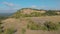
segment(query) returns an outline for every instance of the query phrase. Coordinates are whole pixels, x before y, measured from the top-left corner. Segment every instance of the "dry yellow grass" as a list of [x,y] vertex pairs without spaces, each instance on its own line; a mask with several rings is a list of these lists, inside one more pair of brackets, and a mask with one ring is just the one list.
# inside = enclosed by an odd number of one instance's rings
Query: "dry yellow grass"
[[[5,28],[9,28],[13,27],[18,30],[17,31],[15,34],[22,34],[21,31],[22,33],[22,28],[26,28],[28,26],[26,26],[28,22],[29,21],[25,19],[29,19],[36,22],[41,22],[48,21],[52,21],[58,23],[56,22],[60,22],[60,16],[47,16],[43,17],[28,17],[19,19],[11,18],[1,21],[5,24],[3,24]],[[32,30],[26,29],[26,33],[24,34],[60,34],[60,30],[58,31],[49,31],[51,32],[47,31],[37,30]]]

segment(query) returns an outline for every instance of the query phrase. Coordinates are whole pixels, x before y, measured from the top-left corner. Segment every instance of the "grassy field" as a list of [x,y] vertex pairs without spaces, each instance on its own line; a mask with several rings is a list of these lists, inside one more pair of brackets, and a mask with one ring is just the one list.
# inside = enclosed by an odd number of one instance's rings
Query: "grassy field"
[[24,31],[23,32],[26,34],[59,34],[60,32],[60,30],[56,31],[49,31],[37,30],[33,30],[27,29],[27,25],[29,20],[34,21],[36,23],[44,23],[46,21],[51,21],[57,24],[59,21],[60,23],[60,16],[43,16],[45,17],[41,16],[43,17],[28,17],[16,19],[14,18],[9,18],[5,20],[1,21],[5,24],[2,25],[4,25],[4,29],[9,28],[13,28],[17,30],[18,31],[14,34],[22,34],[22,30],[22,28],[26,30]]

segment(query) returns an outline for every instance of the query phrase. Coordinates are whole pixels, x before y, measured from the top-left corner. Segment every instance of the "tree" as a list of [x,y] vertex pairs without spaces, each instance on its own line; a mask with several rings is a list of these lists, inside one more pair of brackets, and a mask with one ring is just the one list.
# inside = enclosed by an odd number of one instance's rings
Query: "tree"
[[47,27],[48,31],[53,30],[57,30],[58,27],[57,24],[50,22],[46,22],[45,21],[44,26]]
[[47,10],[49,11],[46,11],[45,15],[51,16],[56,15],[57,15],[56,11],[51,10]]

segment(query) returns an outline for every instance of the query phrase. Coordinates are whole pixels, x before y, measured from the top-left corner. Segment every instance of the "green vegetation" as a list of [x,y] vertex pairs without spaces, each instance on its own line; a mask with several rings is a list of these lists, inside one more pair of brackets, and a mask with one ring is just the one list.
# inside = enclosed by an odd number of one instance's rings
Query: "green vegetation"
[[3,31],[4,26],[1,25],[3,25],[2,20],[4,20],[8,18],[9,17],[4,16],[0,16],[0,34],[4,33],[4,29]]
[[27,24],[27,28],[31,29],[32,30],[39,30],[41,25],[39,25],[33,22],[33,21],[29,21],[31,22]]
[[33,12],[29,15],[31,15],[31,17],[37,17],[41,16],[41,13],[37,12]]
[[59,24],[58,26],[59,26],[60,29],[60,23],[59,21],[58,25]]
[[41,13],[37,12],[32,12],[31,14],[27,14],[17,13],[11,17],[19,18],[22,17],[37,17],[41,16]]
[[48,31],[53,30],[57,30],[58,28],[58,24],[57,24],[50,22],[45,22],[44,25],[47,29]]
[[2,21],[8,18],[10,16],[0,16],[0,34],[12,34],[16,31],[15,30],[10,28],[5,30],[6,29],[2,29],[5,27],[1,25],[3,25]]
[[46,10],[46,12],[44,13],[36,12],[40,10],[37,9],[33,9],[29,8],[32,10],[37,10],[29,14],[24,14],[23,12],[25,11],[20,11],[24,9],[18,10],[14,15],[10,16],[14,18],[26,17],[35,17],[46,16],[51,16],[60,15],[56,12],[58,11],[52,10]]
[[30,21],[27,25],[27,28],[33,30],[46,30],[50,31],[54,30],[58,30],[60,26],[57,25],[60,25],[52,22],[47,22],[43,23],[43,25],[35,23]]
[[4,32],[4,34],[14,34],[16,32],[15,29],[11,28],[7,28]]
[[2,25],[1,27],[2,23],[0,19],[0,34],[4,33],[3,32],[3,27]]
[[9,17],[0,16],[0,20],[3,20],[8,18]]
[[22,34],[25,34],[26,30],[27,29],[22,28]]
[[57,11],[48,10],[48,12],[47,10],[45,14],[44,12],[45,15],[50,16],[59,15],[55,12]]

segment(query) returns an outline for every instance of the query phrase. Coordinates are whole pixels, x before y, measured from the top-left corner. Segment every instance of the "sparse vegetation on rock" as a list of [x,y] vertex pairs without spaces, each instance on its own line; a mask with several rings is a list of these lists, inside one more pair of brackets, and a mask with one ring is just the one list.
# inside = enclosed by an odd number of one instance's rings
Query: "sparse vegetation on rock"
[[[42,30],[43,31],[45,30],[45,31],[57,31],[60,28],[60,22],[56,22],[55,24],[54,22],[51,21],[59,21],[60,15],[59,14],[58,15],[56,11],[50,10],[47,11],[47,10],[38,10],[39,9],[23,8],[23,9],[17,11],[16,13],[13,14],[12,16],[9,17],[0,17],[0,20],[4,21],[4,24],[5,26],[4,27],[6,27],[6,25],[8,25],[7,27],[12,27],[13,26],[15,28],[18,29],[17,33],[22,33],[22,34],[25,34],[25,33],[27,30],[33,30],[34,31]],[[16,31],[15,29],[9,28],[6,29],[3,31],[1,26],[2,23],[0,23],[0,33],[4,32],[4,34],[14,34]],[[7,18],[10,18],[10,19],[7,19]],[[31,21],[30,21],[30,18],[31,18]],[[59,16],[58,18],[57,16]],[[56,20],[54,18],[56,18]],[[7,20],[5,20],[6,18]],[[25,30],[24,28],[26,28]],[[21,32],[19,32],[20,30]],[[47,21],[45,22],[45,21]],[[50,21],[48,22],[48,21]],[[10,25],[12,25],[10,26]],[[15,19],[16,18],[16,19]],[[4,20],[5,20],[5,21]],[[44,22],[44,23],[43,23]],[[57,23],[58,23],[58,24]]]
[[31,22],[27,24],[27,28],[33,30],[48,30],[49,31],[56,30],[60,29],[57,27],[60,27],[60,26],[57,25],[60,25],[52,22],[46,22],[41,25],[42,24],[38,24],[30,21]]
[[57,30],[58,28],[58,24],[51,22],[45,22],[44,25],[47,29],[48,31],[53,30]]
[[22,34],[25,34],[26,30],[27,29],[22,28]]
[[6,30],[5,28],[4,34],[14,34],[16,32],[15,29],[11,28],[7,28]]
[[2,24],[3,24],[0,19],[0,34],[2,34],[4,32]]
[[[35,17],[46,16],[52,16],[59,15],[57,12],[59,11],[50,10],[46,10],[45,11],[43,10],[34,9],[28,8],[25,9],[26,8],[19,10],[14,14],[10,17],[14,17],[12,18],[16,17],[14,18],[26,17]],[[29,9],[30,9],[30,10],[29,11]],[[22,11],[21,12],[21,10],[22,10]],[[25,11],[24,12],[24,10],[25,10]],[[25,12],[27,13],[24,13]]]

